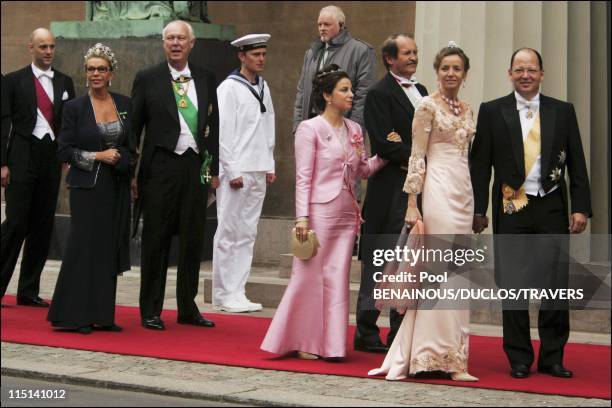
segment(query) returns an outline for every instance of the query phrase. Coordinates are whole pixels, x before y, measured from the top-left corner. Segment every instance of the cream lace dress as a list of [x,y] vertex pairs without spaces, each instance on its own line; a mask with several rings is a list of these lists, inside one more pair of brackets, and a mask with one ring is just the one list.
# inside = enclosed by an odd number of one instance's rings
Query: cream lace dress
[[[404,191],[410,194],[422,194],[423,220],[426,234],[471,234],[473,215],[473,196],[468,161],[469,145],[475,133],[472,111],[467,104],[463,104],[462,112],[458,117],[449,112],[445,102],[432,96],[424,98],[415,113],[413,124],[413,143],[407,178],[404,185]],[[399,380],[423,371],[467,372],[468,359],[469,325],[469,310],[408,310],[381,367],[370,371],[369,375],[386,375],[387,380]]]

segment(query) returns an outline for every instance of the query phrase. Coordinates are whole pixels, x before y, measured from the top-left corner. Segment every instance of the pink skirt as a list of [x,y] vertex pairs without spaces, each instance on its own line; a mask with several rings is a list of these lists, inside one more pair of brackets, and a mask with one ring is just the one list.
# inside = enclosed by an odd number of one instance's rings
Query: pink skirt
[[343,189],[337,198],[327,203],[319,204],[310,203],[310,228],[315,231],[321,245],[316,256],[306,261],[294,258],[291,279],[265,337],[261,345],[262,350],[277,354],[284,354],[294,351],[301,351],[318,355],[327,358],[346,356],[346,340],[348,327],[349,285],[349,277],[352,253],[356,235],[358,217],[353,198],[349,191]]

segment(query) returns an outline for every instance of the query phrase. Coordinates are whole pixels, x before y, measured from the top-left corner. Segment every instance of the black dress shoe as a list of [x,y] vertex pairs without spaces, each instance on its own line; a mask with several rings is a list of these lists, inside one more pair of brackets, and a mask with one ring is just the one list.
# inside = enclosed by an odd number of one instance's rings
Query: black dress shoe
[[547,367],[539,367],[538,372],[547,374],[551,375],[555,377],[564,378],[573,378],[573,372],[565,368],[560,364],[555,364]]
[[374,353],[387,353],[390,348],[379,341],[375,343],[364,343],[355,341],[354,344],[354,348],[356,351],[360,351]]
[[40,307],[49,307],[49,303],[45,301],[41,298],[37,296],[37,297],[33,298],[23,297],[17,297],[17,305],[25,306]]
[[518,364],[514,366],[512,366],[511,372],[511,376],[515,378],[520,379],[527,378],[530,373],[530,367],[524,364]]
[[154,330],[165,330],[165,327],[163,321],[157,316],[152,316],[154,317],[146,318],[142,318],[141,322],[143,327]]
[[192,317],[183,317],[179,316],[177,319],[177,323],[182,324],[187,324],[204,327],[215,327],[215,323],[211,321],[206,319],[202,316],[199,314]]

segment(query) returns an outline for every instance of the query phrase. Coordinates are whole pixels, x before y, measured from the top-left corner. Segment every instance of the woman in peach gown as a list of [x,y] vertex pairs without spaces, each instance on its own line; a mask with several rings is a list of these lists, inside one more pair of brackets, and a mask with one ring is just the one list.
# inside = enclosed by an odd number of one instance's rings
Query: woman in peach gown
[[[413,144],[404,190],[410,196],[405,220],[408,227],[416,226],[427,235],[436,234],[471,234],[474,203],[468,161],[469,145],[475,132],[472,110],[466,103],[458,100],[457,95],[469,69],[469,58],[452,42],[437,54],[434,64],[440,86],[438,91],[422,100],[416,111],[413,123]],[[381,367],[370,371],[368,375],[386,375],[386,380],[399,380],[421,372],[441,371],[447,373],[456,381],[477,381],[478,379],[468,374],[469,324],[469,310],[420,310],[416,308],[409,308]],[[422,218],[417,207],[417,194],[422,194]]]

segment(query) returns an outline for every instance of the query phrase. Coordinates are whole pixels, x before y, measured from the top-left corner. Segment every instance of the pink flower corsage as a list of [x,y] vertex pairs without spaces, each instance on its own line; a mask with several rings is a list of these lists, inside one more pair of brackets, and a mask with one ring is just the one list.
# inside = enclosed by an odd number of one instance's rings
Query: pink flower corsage
[[363,139],[362,135],[356,133],[351,137],[350,142],[351,144],[356,151],[359,157],[360,156],[361,156],[363,151],[362,149],[363,143]]

